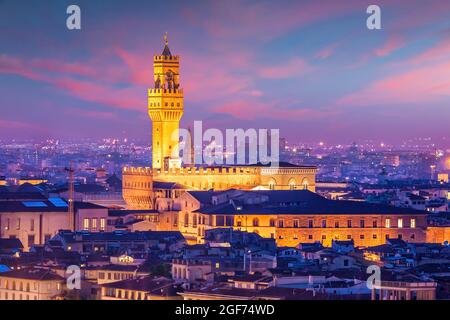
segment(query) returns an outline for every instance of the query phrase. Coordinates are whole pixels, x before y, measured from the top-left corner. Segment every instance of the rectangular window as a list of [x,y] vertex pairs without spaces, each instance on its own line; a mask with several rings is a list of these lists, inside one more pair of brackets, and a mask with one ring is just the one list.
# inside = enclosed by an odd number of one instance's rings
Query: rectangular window
[[389,218],[388,217],[385,221],[385,226],[386,228],[390,228],[391,226],[390,222],[391,222]]
[[324,219],[323,221],[322,219],[322,228],[326,228],[327,223],[325,222],[328,222]]
[[398,228],[403,228],[403,220],[404,219],[400,218],[398,220]]
[[88,218],[84,218],[83,221],[83,229],[85,230],[89,230],[89,220]]
[[377,220],[374,220],[373,223],[373,228],[377,228],[378,227]]
[[347,222],[347,226],[348,228],[352,228],[352,220],[348,220]]
[[284,221],[285,220],[282,219],[278,220],[278,226],[279,228],[283,228],[284,226]]
[[336,221],[335,224],[335,228],[339,228],[339,221]]
[[365,220],[360,220],[360,228],[365,228]]
[[30,231],[34,231],[35,226],[34,223],[34,219],[31,219],[30,222]]
[[100,221],[100,230],[103,231],[105,230],[106,226],[106,220],[105,218],[101,218]]
[[91,221],[92,226],[92,230],[97,230],[97,218],[92,218]]
[[313,228],[313,220],[308,220],[308,226],[309,228]]
[[416,221],[413,217],[410,221],[410,227],[412,228],[416,228]]
[[373,239],[377,239],[377,235],[375,234],[373,234]]
[[293,222],[294,229],[295,228],[299,228],[299,220],[298,219],[294,219]]

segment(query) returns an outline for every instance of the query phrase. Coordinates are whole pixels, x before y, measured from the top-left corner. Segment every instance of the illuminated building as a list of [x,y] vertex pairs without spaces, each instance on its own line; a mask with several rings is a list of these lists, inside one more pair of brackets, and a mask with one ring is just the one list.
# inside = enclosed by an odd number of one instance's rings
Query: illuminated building
[[184,105],[183,90],[180,84],[180,75],[179,70],[180,56],[172,54],[168,46],[167,38],[165,38],[165,44],[162,54],[154,56],[154,86],[148,90],[148,112],[153,124],[152,135],[152,168],[139,168],[127,167],[123,168],[123,196],[129,209],[153,209],[156,196],[153,188],[154,182],[171,182],[180,184],[184,189],[193,190],[225,190],[230,188],[245,189],[259,188],[270,189],[307,189],[315,192],[315,184],[316,166],[298,166],[281,162],[276,166],[256,164],[237,166],[198,167],[183,167],[178,156],[178,146],[175,142],[178,136],[179,123],[184,111]]
[[156,278],[152,277],[142,277],[144,278],[132,279],[103,284],[101,286],[101,300],[180,300],[181,298],[177,293],[179,289],[175,287],[173,281],[163,277]]
[[207,229],[230,227],[239,230],[258,233],[262,237],[275,239],[278,246],[296,246],[300,243],[319,242],[326,246],[331,246],[333,240],[353,240],[356,246],[372,246],[384,244],[387,238],[400,238],[410,242],[424,242],[426,238],[426,212],[407,208],[401,208],[355,201],[329,200],[307,190],[287,191],[280,190],[252,191],[230,190],[224,192],[202,191],[188,191],[179,198],[175,200],[172,214],[177,216],[179,229],[190,243],[201,243]]
[[[57,234],[59,230],[68,228],[68,223],[67,214],[68,206],[66,202],[59,198],[25,200],[16,200],[0,199],[0,238],[16,238],[21,241],[26,252],[34,245],[42,245],[53,236]],[[106,231],[107,225],[108,212],[107,208],[84,202],[75,202],[76,224],[77,229],[97,232]]]
[[53,273],[50,270],[41,268],[28,268],[24,269],[19,269],[0,273],[0,300],[50,300],[61,299],[63,291],[63,286],[66,281],[63,277]]

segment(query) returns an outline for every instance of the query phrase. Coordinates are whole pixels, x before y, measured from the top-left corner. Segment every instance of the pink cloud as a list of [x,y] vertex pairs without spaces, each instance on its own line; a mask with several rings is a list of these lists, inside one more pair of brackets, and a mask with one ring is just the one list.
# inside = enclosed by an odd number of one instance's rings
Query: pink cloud
[[405,45],[405,42],[403,38],[397,35],[393,36],[389,36],[387,40],[383,46],[379,48],[375,49],[374,54],[380,57],[388,56],[395,51],[401,48]]
[[[117,87],[112,79],[108,82],[96,81],[103,77],[99,72],[90,67],[85,67],[79,63],[72,63],[68,64],[60,61],[53,61],[41,59],[36,59],[30,62],[18,58],[2,55],[0,58],[0,73],[9,74],[14,74],[31,80],[43,82],[65,90],[70,95],[86,101],[99,103],[112,107],[128,109],[142,110],[146,104],[145,89],[136,87]],[[85,76],[84,80],[77,79],[72,76],[81,75]],[[117,81],[123,79],[114,79]]]
[[61,78],[51,81],[54,85],[65,90],[72,95],[83,100],[87,101],[100,103],[105,105],[124,109],[145,110],[146,104],[146,99],[145,92],[135,87],[125,88],[117,88],[109,86],[96,84],[90,81],[85,81],[68,78]]
[[414,64],[421,64],[429,62],[435,62],[439,60],[450,60],[450,35],[439,41],[436,45],[426,50],[420,54],[416,56],[407,62]]
[[259,118],[267,118],[279,120],[286,120],[293,121],[307,117],[320,117],[332,115],[332,111],[324,111],[307,108],[290,109],[282,108],[278,104],[273,102],[269,103],[265,103],[254,101],[247,101],[234,101],[220,106],[213,109],[214,112],[228,114],[238,119],[245,120],[253,120]]
[[0,119],[0,128],[3,129],[33,129],[37,128],[33,125],[29,123],[21,122],[17,121],[7,120]]
[[264,67],[260,67],[258,71],[259,75],[264,78],[273,79],[280,79],[293,77],[301,75],[309,72],[314,69],[304,60],[300,58],[294,58],[287,63],[282,65]]
[[382,104],[419,103],[435,101],[445,96],[450,95],[450,85],[449,80],[450,62],[442,63],[423,67],[387,77],[385,79],[379,80],[362,90],[339,99],[338,104],[343,105],[369,105]]
[[315,55],[316,58],[322,59],[326,59],[330,57],[334,52],[338,46],[340,44],[338,43],[334,43],[332,44],[327,46],[318,51]]
[[279,3],[271,1],[251,3],[243,1],[212,2],[210,7],[206,10],[207,15],[203,17],[202,13],[189,10],[184,10],[184,16],[188,22],[198,27],[202,27],[215,38],[230,38],[235,39],[249,37],[260,40],[269,40],[295,28],[334,17],[350,14],[355,11],[364,9],[364,5],[357,1],[320,1],[283,3],[281,7]]
[[115,118],[115,114],[113,112],[99,111],[92,110],[76,109],[68,109],[66,112],[67,114],[77,116],[82,116],[90,119],[94,118],[99,119],[111,119]]

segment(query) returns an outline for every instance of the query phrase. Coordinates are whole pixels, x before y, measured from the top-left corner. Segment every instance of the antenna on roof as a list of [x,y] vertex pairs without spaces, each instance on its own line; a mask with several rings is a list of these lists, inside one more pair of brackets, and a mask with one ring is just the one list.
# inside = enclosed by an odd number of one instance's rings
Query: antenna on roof
[[65,168],[66,172],[67,170],[69,174],[69,179],[68,202],[69,226],[68,226],[70,231],[75,231],[75,222],[74,201],[74,176],[73,161],[70,161],[70,163],[69,168]]

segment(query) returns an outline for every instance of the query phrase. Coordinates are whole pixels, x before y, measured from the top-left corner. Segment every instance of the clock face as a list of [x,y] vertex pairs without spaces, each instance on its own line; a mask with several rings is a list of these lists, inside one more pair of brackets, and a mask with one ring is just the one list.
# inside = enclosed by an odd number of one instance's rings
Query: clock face
[[165,77],[167,81],[169,81],[173,80],[173,73],[171,71],[167,71]]

